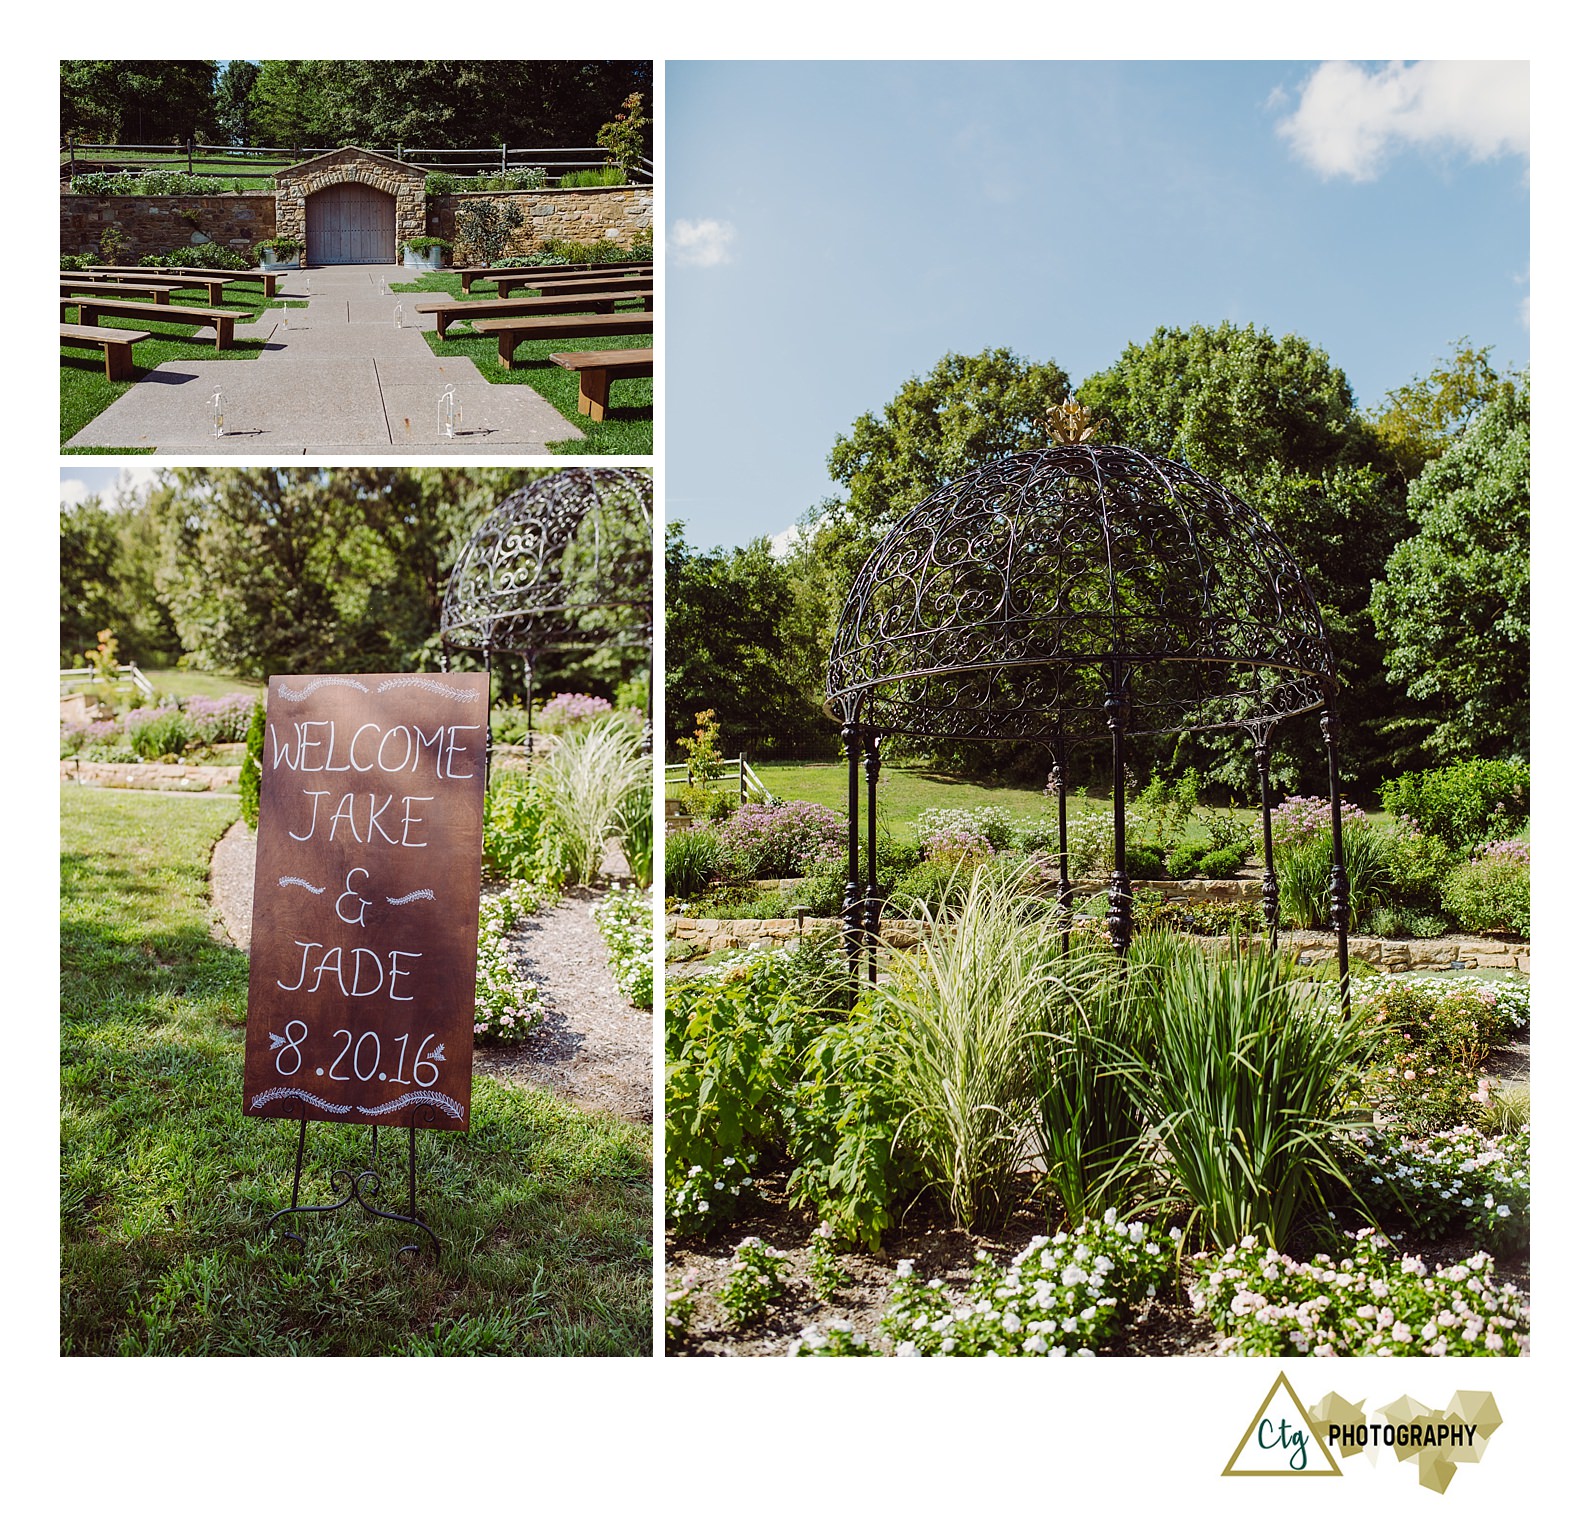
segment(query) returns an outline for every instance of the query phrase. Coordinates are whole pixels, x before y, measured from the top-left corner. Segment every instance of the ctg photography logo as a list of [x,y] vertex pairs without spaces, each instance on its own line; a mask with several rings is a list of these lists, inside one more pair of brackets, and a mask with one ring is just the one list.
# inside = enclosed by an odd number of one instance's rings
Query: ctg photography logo
[[1354,1402],[1333,1391],[1306,1410],[1284,1373],[1278,1377],[1253,1416],[1222,1471],[1223,1476],[1342,1476],[1342,1462],[1364,1455],[1367,1466],[1377,1466],[1388,1453],[1390,1468],[1415,1460],[1420,1486],[1444,1494],[1461,1464],[1478,1464],[1502,1420],[1493,1395],[1484,1391],[1457,1391],[1443,1410],[1433,1408],[1405,1395],[1372,1412],[1365,1412],[1366,1398]]

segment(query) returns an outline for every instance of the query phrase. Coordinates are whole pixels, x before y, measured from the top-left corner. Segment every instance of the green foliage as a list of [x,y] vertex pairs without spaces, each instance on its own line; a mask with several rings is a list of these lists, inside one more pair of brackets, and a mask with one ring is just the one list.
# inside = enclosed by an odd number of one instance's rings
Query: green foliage
[[1466,931],[1481,932],[1499,931],[1527,938],[1530,932],[1530,871],[1528,863],[1501,858],[1482,857],[1458,865],[1446,879],[1441,894],[1442,905]]
[[724,762],[723,754],[719,746],[720,730],[715,711],[709,708],[695,713],[696,728],[693,734],[678,739],[678,745],[684,752],[689,783],[693,785],[705,785],[717,778]]
[[1108,1208],[1128,1209],[1143,1199],[1150,1182],[1144,1119],[1130,1070],[1151,1060],[1153,1020],[1131,981],[1123,982],[1113,950],[1100,941],[1078,940],[1064,965],[1060,991],[1049,1007],[1041,1036],[1033,1043],[1034,1079],[1039,1098],[1037,1131],[1045,1161],[1044,1185],[1054,1193],[1070,1226],[1103,1215]]
[[620,115],[598,128],[596,142],[608,155],[622,177],[617,182],[625,182],[644,156],[646,145],[645,127],[650,123],[642,112],[644,97],[639,91],[625,97]]
[[622,186],[628,182],[627,172],[621,167],[614,165],[602,168],[575,170],[564,173],[558,180],[558,187],[566,189],[574,188]]
[[700,824],[666,834],[664,854],[664,887],[669,898],[690,899],[700,894],[717,876],[720,865],[720,846],[715,829]]
[[1391,879],[1389,897],[1401,907],[1428,913],[1438,907],[1446,878],[1461,860],[1461,851],[1438,835],[1422,831],[1416,826],[1403,826],[1387,834],[1387,865]]
[[653,982],[652,947],[652,913],[649,897],[633,885],[614,885],[591,912],[608,951],[609,966],[620,989],[630,1003],[646,1011],[651,1010]]
[[1474,759],[1406,774],[1387,781],[1380,787],[1380,801],[1386,812],[1410,818],[1420,832],[1434,837],[1457,849],[1467,849],[1483,842],[1510,837],[1519,831],[1529,818],[1530,766],[1523,761]]
[[[1318,831],[1297,844],[1275,848],[1275,862],[1282,918],[1290,925],[1303,928],[1327,928],[1331,925],[1329,883],[1334,854],[1331,833]],[[1393,887],[1388,844],[1384,835],[1367,822],[1352,822],[1343,825],[1343,854],[1348,886],[1349,930],[1356,930],[1385,899]]]
[[139,259],[140,266],[176,268],[216,268],[234,270],[248,270],[251,266],[249,258],[227,246],[212,242],[180,247],[161,253],[146,254]]
[[127,735],[130,746],[139,757],[147,761],[169,756],[181,756],[192,736],[191,726],[181,711],[175,707],[157,709],[136,724],[129,723]]
[[170,61],[121,59],[111,60],[62,60],[60,67],[60,129],[63,136],[101,142],[142,144],[202,140],[214,127],[215,62],[194,60]]
[[1061,946],[1047,903],[1035,903],[1026,891],[1027,875],[984,868],[972,872],[957,920],[934,922],[917,951],[892,958],[889,975],[873,992],[887,1028],[888,1082],[893,1098],[906,1112],[899,1140],[925,1174],[927,1186],[957,1225],[970,1230],[996,1225],[1008,1216],[1020,1194],[1023,1147],[1034,1116],[1032,1047],[1055,989]]
[[1132,970],[1146,978],[1143,994],[1154,1018],[1152,1061],[1132,1067],[1131,1079],[1179,1190],[1193,1208],[1190,1227],[1223,1245],[1251,1236],[1280,1249],[1300,1225],[1326,1209],[1328,1184],[1347,1184],[1333,1139],[1363,1124],[1350,1113],[1363,1039],[1359,1020],[1343,1021],[1338,1006],[1295,979],[1285,960],[1235,946],[1215,954],[1168,935],[1142,934],[1132,942]]
[[212,196],[226,193],[234,187],[231,181],[180,170],[151,169],[144,171],[92,172],[72,177],[69,186],[70,194],[99,197],[114,196]]
[[493,199],[468,200],[456,208],[454,221],[459,258],[468,263],[490,264],[504,253],[513,232],[523,225],[523,213],[516,204]]
[[1143,815],[1146,838],[1162,856],[1174,850],[1198,805],[1198,776],[1196,770],[1188,769],[1173,781],[1156,772],[1136,796],[1136,805]]
[[1451,344],[1452,354],[1447,363],[1434,367],[1429,375],[1389,390],[1385,403],[1369,411],[1366,420],[1385,445],[1405,480],[1412,482],[1429,462],[1445,453],[1484,408],[1504,392],[1516,390],[1515,378],[1499,376],[1489,361],[1490,347],[1474,349],[1465,337]]
[[651,797],[648,787],[640,786],[628,792],[619,805],[616,818],[620,845],[631,873],[641,889],[649,889],[653,876],[653,823]]
[[775,558],[766,539],[757,539],[745,548],[699,552],[686,546],[681,523],[668,523],[665,568],[669,642],[665,689],[669,746],[688,738],[691,714],[710,706],[732,750],[755,753],[766,744],[782,750],[833,734],[816,694],[822,686],[828,639],[819,622],[826,613],[817,584],[789,561]]
[[755,1237],[748,1237],[737,1245],[719,1296],[724,1316],[734,1327],[743,1328],[762,1321],[770,1307],[785,1292],[788,1264],[785,1252],[771,1247]]
[[446,253],[452,252],[453,242],[443,238],[426,236],[407,239],[403,245],[406,250],[421,255],[436,249]]
[[1071,384],[1065,372],[1050,362],[1030,362],[1004,347],[969,355],[947,353],[926,376],[909,378],[884,408],[882,417],[867,411],[836,442],[828,461],[829,475],[842,493],[826,500],[813,515],[815,550],[830,563],[841,596],[881,532],[937,487],[977,467],[1023,450],[1048,445],[1045,410],[1067,398]]
[[483,859],[486,870],[495,878],[539,883],[550,881],[556,873],[556,861],[550,840],[545,803],[541,790],[524,772],[497,767],[487,792],[484,812]]
[[804,1046],[819,1029],[785,993],[789,974],[788,958],[769,954],[732,978],[698,977],[668,985],[665,1021],[665,1122],[666,1186],[672,1196],[695,1165],[712,1174],[730,1155],[744,1159],[778,1143],[782,1125],[781,1102],[796,1082]]
[[607,840],[621,827],[621,811],[635,791],[650,797],[650,758],[641,752],[640,735],[631,721],[618,715],[582,721],[559,737],[551,753],[539,765],[534,783],[543,803],[547,844],[561,880],[589,886],[601,867]]
[[1527,755],[1529,722],[1529,587],[1530,457],[1529,388],[1527,380],[1501,391],[1444,454],[1427,465],[1409,492],[1409,509],[1417,514],[1418,531],[1390,553],[1371,602],[1375,626],[1384,643],[1387,674],[1418,703],[1422,719],[1433,724],[1424,746],[1440,756],[1492,756]]
[[799,1083],[792,1088],[786,1142],[793,1166],[789,1182],[790,1200],[817,1216],[834,1234],[865,1248],[877,1250],[886,1231],[899,1223],[905,1206],[923,1183],[910,1151],[896,1142],[908,1112],[891,1072],[891,1022],[868,997],[849,1016],[822,1029],[806,1050]]
[[256,243],[252,250],[256,260],[263,261],[265,254],[269,253],[280,259],[286,259],[301,255],[304,251],[304,244],[293,239],[282,237],[273,237]]
[[239,790],[242,816],[251,830],[258,827],[264,737],[266,724],[264,695],[255,702],[245,742],[245,755],[239,778]]
[[1199,872],[1209,879],[1233,879],[1239,874],[1248,857],[1248,848],[1241,846],[1211,849],[1202,859]]

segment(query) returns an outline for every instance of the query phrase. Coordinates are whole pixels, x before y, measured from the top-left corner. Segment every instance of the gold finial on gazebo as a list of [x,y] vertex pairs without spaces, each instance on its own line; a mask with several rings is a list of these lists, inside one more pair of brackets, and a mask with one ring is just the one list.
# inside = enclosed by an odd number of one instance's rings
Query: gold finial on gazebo
[[1094,423],[1089,409],[1071,397],[1060,404],[1048,406],[1045,413],[1047,429],[1057,444],[1077,444],[1085,441],[1097,432],[1100,424]]

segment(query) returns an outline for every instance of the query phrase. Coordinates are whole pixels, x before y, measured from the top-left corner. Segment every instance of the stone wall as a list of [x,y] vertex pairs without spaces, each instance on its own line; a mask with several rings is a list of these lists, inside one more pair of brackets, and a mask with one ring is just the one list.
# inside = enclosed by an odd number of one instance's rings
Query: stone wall
[[[512,192],[482,192],[437,197],[432,200],[428,233],[458,244],[457,211],[463,203],[485,199],[517,205],[524,223],[512,234],[503,256],[528,256],[554,240],[594,243],[615,242],[627,247],[638,235],[651,230],[654,195],[649,185]],[[465,245],[456,248],[451,262],[461,266],[479,258]]]
[[88,784],[96,787],[194,791],[235,791],[240,777],[240,766],[151,762],[142,764],[80,762],[74,758],[60,761],[60,777],[63,782]]
[[254,244],[277,235],[275,196],[253,193],[204,196],[87,196],[64,194],[60,197],[60,252],[68,254],[99,256],[101,235],[109,225],[119,228],[125,240],[124,256],[116,261],[134,263],[147,254],[168,252],[180,247],[213,242],[251,258]]
[[[1479,968],[1530,973],[1530,944],[1478,937],[1452,936],[1427,940],[1391,940],[1355,936],[1349,938],[1349,958],[1387,972],[1467,970]],[[712,952],[780,947],[807,933],[843,930],[839,918],[711,919],[671,915],[666,918],[666,935],[699,957]],[[1329,932],[1286,931],[1280,934],[1280,948],[1297,954],[1304,965],[1334,962],[1336,938]],[[921,940],[922,922],[884,919],[879,934],[887,948],[909,947]]]

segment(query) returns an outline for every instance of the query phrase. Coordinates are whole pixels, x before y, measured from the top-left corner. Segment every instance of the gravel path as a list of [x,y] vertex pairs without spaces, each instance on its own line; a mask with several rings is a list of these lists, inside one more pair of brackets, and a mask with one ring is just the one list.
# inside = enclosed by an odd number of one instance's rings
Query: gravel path
[[[476,1071],[499,1079],[547,1088],[586,1110],[601,1110],[648,1124],[652,1119],[652,1017],[625,1002],[607,969],[606,951],[589,910],[602,892],[576,888],[557,905],[530,918],[516,931],[509,945],[527,977],[542,985],[547,1013],[540,1030],[525,1044],[516,1048],[478,1048],[473,1056]],[[250,937],[254,868],[254,834],[240,820],[220,839],[212,855],[211,888],[215,936],[247,951]]]

